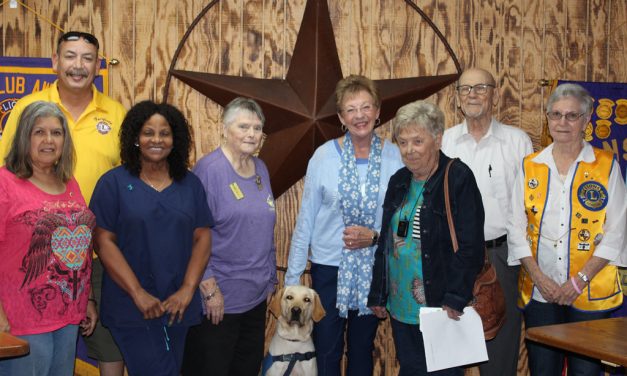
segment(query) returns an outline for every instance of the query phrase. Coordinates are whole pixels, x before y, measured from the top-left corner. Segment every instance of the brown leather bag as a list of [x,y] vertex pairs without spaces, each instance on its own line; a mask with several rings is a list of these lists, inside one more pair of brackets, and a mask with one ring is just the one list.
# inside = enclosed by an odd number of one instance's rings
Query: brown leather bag
[[[473,307],[478,313],[482,321],[484,332],[485,340],[489,340],[494,338],[504,323],[505,319],[505,301],[503,292],[496,275],[496,271],[489,261],[486,248],[484,251],[484,264],[482,269],[478,275],[473,288],[473,299],[469,305]],[[446,166],[444,183],[445,203],[449,228],[454,251],[457,252],[459,248],[453,221],[450,202],[448,179],[450,167],[454,160],[451,160]]]

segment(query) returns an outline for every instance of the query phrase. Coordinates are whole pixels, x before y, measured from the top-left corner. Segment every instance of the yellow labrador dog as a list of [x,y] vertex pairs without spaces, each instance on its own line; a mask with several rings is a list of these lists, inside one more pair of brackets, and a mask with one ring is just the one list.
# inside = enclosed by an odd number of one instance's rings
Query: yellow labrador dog
[[269,306],[271,312],[277,319],[277,329],[270,343],[269,352],[264,361],[262,375],[271,376],[317,376],[317,369],[314,345],[311,336],[314,321],[318,321],[324,317],[325,313],[317,293],[312,289],[305,286],[286,286],[275,294]]

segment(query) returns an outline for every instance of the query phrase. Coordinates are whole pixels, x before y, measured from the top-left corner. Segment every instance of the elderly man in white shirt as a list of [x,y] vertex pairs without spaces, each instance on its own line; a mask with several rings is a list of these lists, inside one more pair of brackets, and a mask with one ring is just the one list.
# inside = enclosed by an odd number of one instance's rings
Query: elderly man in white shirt
[[503,124],[492,117],[492,110],[498,104],[499,94],[494,77],[488,71],[478,68],[470,68],[461,75],[457,88],[457,101],[466,120],[445,131],[442,142],[442,151],[452,158],[459,158],[470,167],[473,172],[482,196],[485,215],[484,232],[489,259],[496,269],[499,281],[505,293],[506,307],[506,322],[494,339],[487,342],[489,361],[480,365],[481,375],[507,376],[516,374],[518,361],[521,326],[521,315],[517,307],[517,280],[520,266],[508,266],[507,261],[508,254],[506,225],[511,213],[511,191],[515,177],[515,172],[525,156],[533,151],[531,140],[525,132],[517,128]]

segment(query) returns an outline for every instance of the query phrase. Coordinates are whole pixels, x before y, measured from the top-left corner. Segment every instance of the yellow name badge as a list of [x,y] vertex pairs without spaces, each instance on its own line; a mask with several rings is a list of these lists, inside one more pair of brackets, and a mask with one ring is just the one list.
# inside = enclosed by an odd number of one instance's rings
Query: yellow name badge
[[229,186],[234,196],[237,200],[240,200],[245,197],[244,196],[241,190],[236,182],[234,182],[229,185]]

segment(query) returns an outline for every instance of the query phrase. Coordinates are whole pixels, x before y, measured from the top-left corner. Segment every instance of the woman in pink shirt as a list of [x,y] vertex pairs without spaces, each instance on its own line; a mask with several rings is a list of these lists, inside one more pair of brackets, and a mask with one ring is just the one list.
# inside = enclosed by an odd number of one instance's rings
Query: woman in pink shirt
[[91,335],[98,317],[95,302],[91,296],[91,244],[95,218],[86,205],[76,181],[72,176],[74,165],[74,151],[65,116],[55,104],[39,101],[28,105],[20,117],[17,132],[0,173],[0,287],[0,330],[27,340],[30,346],[30,354],[0,361],[0,375],[73,375],[76,342],[79,327],[84,335]]

